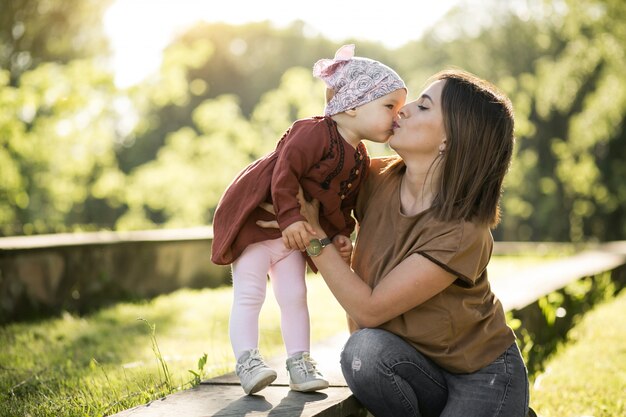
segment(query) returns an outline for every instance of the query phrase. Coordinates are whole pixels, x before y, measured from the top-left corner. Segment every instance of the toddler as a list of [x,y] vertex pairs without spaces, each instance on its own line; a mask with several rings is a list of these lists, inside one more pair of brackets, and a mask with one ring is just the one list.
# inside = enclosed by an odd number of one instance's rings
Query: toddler
[[[313,75],[323,80],[327,86],[325,115],[295,121],[279,141],[274,151],[249,165],[230,184],[218,204],[213,221],[214,235],[211,258],[214,263],[222,265],[232,264],[234,300],[229,323],[231,343],[237,361],[235,369],[245,393],[252,394],[269,385],[276,377],[276,372],[267,366],[258,350],[259,329],[258,318],[265,299],[268,273],[281,313],[281,330],[288,357],[286,365],[290,378],[290,389],[298,391],[314,391],[328,388],[328,383],[319,371],[310,355],[310,327],[305,284],[306,263],[316,271],[309,257],[318,255],[327,244],[335,244],[348,263],[353,246],[350,237],[356,224],[352,216],[358,190],[367,171],[369,157],[363,139],[384,143],[389,139],[397,112],[404,104],[407,92],[404,82],[392,69],[377,61],[354,56],[354,45],[345,45],[339,49],[333,59],[321,59],[314,65]],[[300,185],[307,199],[314,198],[320,201],[320,224],[331,239],[307,240],[311,229],[300,212],[300,206],[296,198]],[[257,227],[257,220],[278,220],[280,230]],[[276,216],[259,207],[263,203],[272,203]]]

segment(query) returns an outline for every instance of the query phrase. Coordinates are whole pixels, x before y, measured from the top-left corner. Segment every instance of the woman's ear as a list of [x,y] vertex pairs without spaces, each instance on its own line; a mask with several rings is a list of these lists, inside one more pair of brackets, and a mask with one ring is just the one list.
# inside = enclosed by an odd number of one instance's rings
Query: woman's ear
[[444,137],[438,148],[440,156],[444,154],[446,150],[447,142],[445,138]]

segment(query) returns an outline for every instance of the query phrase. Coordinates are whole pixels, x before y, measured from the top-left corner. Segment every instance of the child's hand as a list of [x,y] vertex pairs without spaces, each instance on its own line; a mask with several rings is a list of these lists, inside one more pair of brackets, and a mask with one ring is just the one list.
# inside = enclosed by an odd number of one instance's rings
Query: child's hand
[[310,224],[305,221],[297,221],[288,226],[282,233],[282,237],[285,247],[289,249],[299,249],[300,251],[304,251],[309,243],[310,236],[316,234]]
[[348,264],[350,264],[351,256],[353,248],[352,242],[350,238],[340,234],[335,236],[332,240],[333,243],[339,252],[343,260]]

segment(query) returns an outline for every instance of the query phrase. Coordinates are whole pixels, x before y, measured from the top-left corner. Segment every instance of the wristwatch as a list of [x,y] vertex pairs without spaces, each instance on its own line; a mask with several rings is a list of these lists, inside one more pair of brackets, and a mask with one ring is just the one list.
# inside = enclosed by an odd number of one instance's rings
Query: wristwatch
[[306,248],[307,254],[311,257],[316,257],[320,255],[324,247],[325,247],[331,244],[331,239],[327,237],[322,239],[311,239],[309,244]]

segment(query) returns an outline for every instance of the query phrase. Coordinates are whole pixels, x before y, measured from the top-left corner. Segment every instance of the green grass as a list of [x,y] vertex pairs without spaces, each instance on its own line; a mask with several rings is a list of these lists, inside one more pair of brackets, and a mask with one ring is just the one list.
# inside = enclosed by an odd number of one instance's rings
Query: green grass
[[[38,322],[9,324],[0,329],[0,416],[96,416],[114,413],[149,401],[181,388],[189,388],[195,377],[189,370],[198,371],[198,362],[205,352],[208,356],[202,377],[206,378],[232,371],[233,363],[228,333],[228,321],[232,295],[229,287],[211,290],[181,290],[144,303],[121,303],[85,317],[80,317],[66,313],[61,317],[42,320]],[[313,341],[325,339],[346,329],[345,314],[319,277],[310,277],[308,283]],[[267,300],[262,311],[260,324],[262,352],[268,357],[284,355],[280,326],[280,313],[269,287]],[[155,331],[156,345],[151,341],[152,324]]]
[[541,417],[579,417],[583,416],[604,417],[626,416],[626,319],[626,291],[622,291],[617,297],[598,306],[583,316],[581,321],[569,332],[567,342],[547,361],[545,372],[537,376],[531,389],[531,404]]
[[[143,404],[177,390],[190,387],[198,379],[190,370],[204,379],[232,371],[233,361],[228,334],[228,321],[232,296],[230,287],[210,290],[182,290],[141,303],[120,303],[83,317],[67,313],[61,316],[28,323],[13,323],[0,328],[0,416],[55,416],[98,416],[112,414],[137,405]],[[313,341],[323,340],[346,329],[345,314],[319,276],[309,276],[308,281],[309,303]],[[266,357],[284,356],[278,307],[269,287],[267,300],[262,310],[260,324],[260,348]],[[490,268],[490,277],[507,276],[506,272],[544,260],[530,257],[495,257]],[[206,366],[200,371],[197,364],[206,352]]]

